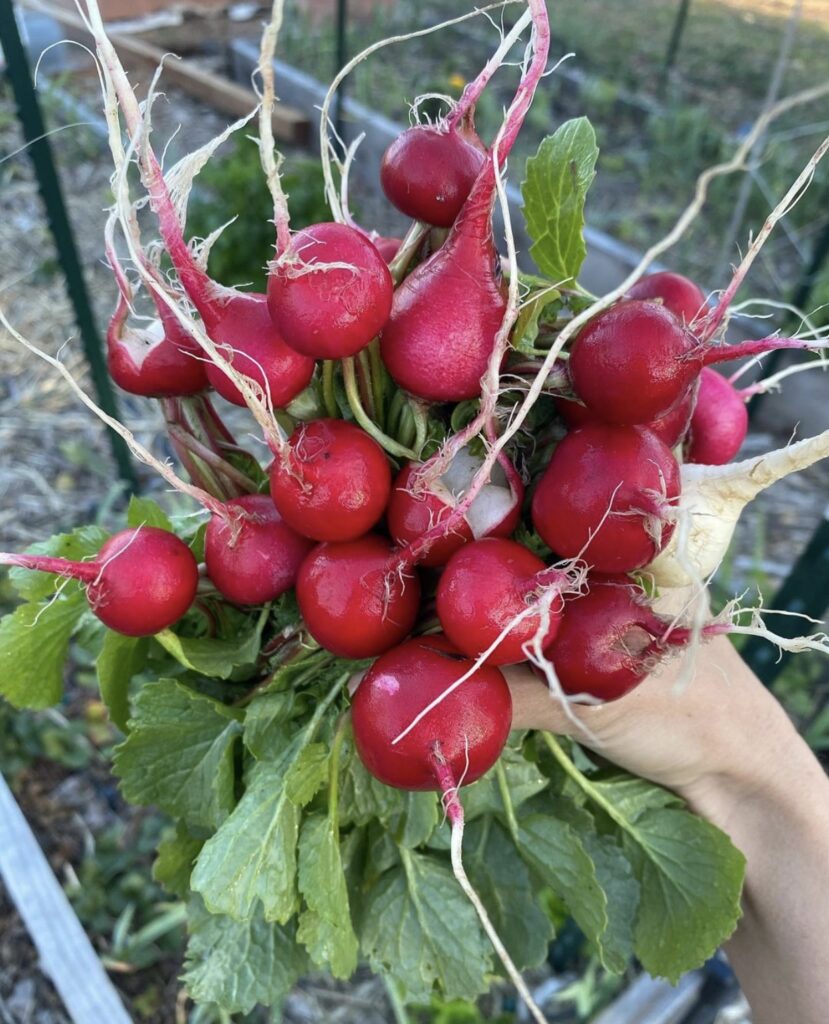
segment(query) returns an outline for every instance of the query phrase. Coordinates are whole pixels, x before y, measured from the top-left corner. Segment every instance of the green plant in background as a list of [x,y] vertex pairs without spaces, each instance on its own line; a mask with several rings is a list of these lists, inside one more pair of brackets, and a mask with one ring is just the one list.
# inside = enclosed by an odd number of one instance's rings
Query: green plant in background
[[[262,174],[257,145],[248,138],[237,136],[228,154],[209,163],[198,176],[189,206],[187,225],[192,236],[204,237],[233,218],[210,250],[209,271],[215,279],[228,286],[249,285],[253,291],[264,292],[266,287],[266,263],[273,255],[272,201]],[[282,174],[282,185],[290,200],[292,228],[298,229],[330,219],[324,196],[324,181],[319,161],[306,157],[291,156],[287,159]]]

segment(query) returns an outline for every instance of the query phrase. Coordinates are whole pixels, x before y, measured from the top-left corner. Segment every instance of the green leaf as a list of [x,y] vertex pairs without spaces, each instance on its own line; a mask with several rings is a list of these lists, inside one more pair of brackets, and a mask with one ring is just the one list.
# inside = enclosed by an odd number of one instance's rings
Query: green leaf
[[127,512],[127,523],[130,528],[137,528],[143,526],[153,527],[174,533],[171,522],[167,515],[156,502],[148,498],[144,498],[133,495],[130,500]]
[[[84,526],[69,533],[56,535],[49,539],[32,545],[28,548],[26,553],[62,558],[72,561],[83,561],[97,554],[109,534],[98,526]],[[48,573],[16,567],[9,569],[9,579],[21,597],[28,601],[37,601],[52,596],[58,586],[65,586],[63,593],[67,594],[80,587],[73,581],[68,583]]]
[[554,936],[554,929],[549,918],[540,908],[532,888],[529,873],[507,832],[491,818],[471,823],[467,828],[464,836],[465,862],[472,884],[485,905],[496,930],[519,969],[526,969],[540,965],[547,957],[549,943]]
[[594,865],[583,844],[571,826],[548,815],[530,814],[519,821],[518,846],[522,857],[544,883],[554,890],[566,903],[574,919],[590,941],[599,949],[601,938],[608,926],[607,899],[598,882]]
[[174,681],[162,679],[145,684],[136,697],[129,735],[114,751],[114,769],[125,797],[133,803],[158,805],[161,809],[194,825],[217,827],[226,819],[235,802],[234,748],[242,730],[235,712],[209,697],[200,694]]
[[264,610],[252,630],[233,639],[181,637],[168,628],[158,633],[153,638],[184,667],[211,678],[228,679],[237,667],[252,665],[257,659],[261,644],[261,636],[268,610]]
[[300,915],[297,939],[305,945],[314,963],[319,966],[328,965],[334,977],[348,979],[356,968],[358,960],[358,943],[353,929],[345,877],[340,856],[338,829],[330,818],[320,815],[312,815],[303,822],[299,844],[299,888],[308,907]]
[[731,843],[727,836],[712,825],[687,812],[669,808],[655,808],[645,812],[623,836],[624,845],[641,885],[641,898],[635,931],[635,951],[647,971],[676,983],[681,974],[704,963],[733,931],[741,915],[740,898],[746,859]]
[[276,762],[257,762],[251,771],[247,790],[232,814],[202,849],[191,879],[192,888],[201,893],[208,909],[240,920],[250,918],[256,911],[258,901],[262,902],[266,920],[285,923],[297,909],[296,872],[296,850],[300,812],[286,793],[285,778],[296,756],[295,748]]
[[684,802],[673,793],[655,784],[636,776],[620,772],[601,777],[591,777],[590,782],[598,793],[626,818],[634,821],[647,810],[657,808],[684,808]]
[[101,651],[96,662],[96,671],[102,698],[108,709],[111,719],[122,732],[127,733],[130,713],[129,702],[129,687],[133,676],[142,670],[146,663],[149,646],[149,639],[145,637],[139,638],[125,636],[108,629],[105,634]]
[[437,792],[404,792],[402,796],[403,806],[399,814],[393,815],[389,820],[387,826],[392,837],[399,845],[408,848],[413,848],[426,844],[438,824],[440,802]]
[[[542,773],[536,764],[526,759],[518,748],[506,746],[499,761],[505,775],[512,805],[516,809],[549,786],[549,781]],[[463,801],[466,821],[470,822],[483,814],[504,814],[504,806],[498,779],[498,765],[496,765],[479,780],[463,790]]]
[[387,872],[369,894],[362,916],[361,946],[373,970],[387,974],[400,985],[406,1002],[428,1003],[436,981],[446,997],[472,999],[488,989],[487,974],[491,968],[491,949],[481,929],[474,910],[458,885],[451,871],[442,861],[430,856],[403,850],[403,864]]
[[565,122],[552,136],[543,140],[535,156],[528,159],[526,165],[526,179],[521,185],[528,234],[534,240],[529,252],[540,270],[554,283],[575,282],[586,254],[586,248],[583,236],[585,197],[595,174],[595,166],[598,155],[594,129],[587,118],[582,117]]
[[297,944],[294,925],[280,926],[265,922],[260,911],[248,921],[239,922],[225,916],[208,914],[200,899],[194,898],[188,908],[190,938],[186,953],[184,980],[190,995],[196,1002],[216,1004],[228,1013],[248,1013],[258,1004],[275,1008],[275,1019],[279,1017],[282,1002],[298,978],[307,971],[310,965],[302,947]]
[[244,727],[244,743],[248,750],[259,760],[275,760],[280,758],[293,738],[294,730],[291,725],[296,703],[296,696],[293,690],[278,692],[268,692],[256,696],[246,708]]
[[293,803],[300,807],[307,805],[325,783],[328,777],[329,749],[324,743],[312,743],[303,749],[287,773],[285,779],[286,794]]
[[34,603],[24,604],[0,620],[0,694],[16,707],[39,709],[57,703],[62,697],[64,669],[71,637],[86,606],[84,594],[79,590],[56,599],[45,605]]
[[352,740],[350,756],[343,758],[343,767],[341,773],[339,801],[339,815],[341,824],[367,825],[374,818],[386,824],[395,815],[402,814],[404,795],[402,791],[394,789],[380,782],[369,773],[354,750]]
[[552,305],[556,306],[554,313],[561,307],[560,294],[557,290],[547,287],[524,302],[512,337],[512,344],[517,351],[530,354],[535,353],[535,343],[538,336],[540,324],[550,319],[554,320],[555,316],[545,315],[545,311]]
[[634,953],[634,924],[639,903],[640,887],[634,875],[632,866],[619,846],[611,836],[582,835],[585,847],[592,860],[598,881],[606,896],[608,924],[596,947],[600,960],[609,971],[620,974],[626,970]]
[[157,856],[152,869],[153,878],[172,893],[184,900],[188,895],[190,890],[190,877],[195,859],[202,845],[202,840],[192,838],[182,825],[178,824],[175,830],[169,829],[158,845]]

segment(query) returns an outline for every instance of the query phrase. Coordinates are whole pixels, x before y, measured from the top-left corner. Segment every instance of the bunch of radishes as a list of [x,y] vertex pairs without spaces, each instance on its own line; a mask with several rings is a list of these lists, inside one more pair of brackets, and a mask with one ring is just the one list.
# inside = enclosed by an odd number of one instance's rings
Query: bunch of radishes
[[[75,563],[34,555],[3,555],[3,562],[81,579],[94,613],[113,630],[137,637],[169,628],[188,612],[199,590],[241,607],[264,605],[294,589],[306,641],[368,669],[350,702],[355,744],[368,770],[391,787],[442,791],[452,824],[463,822],[456,789],[481,777],[499,757],[511,726],[511,696],[500,667],[530,660],[563,698],[610,700],[626,694],[666,654],[734,622],[683,622],[662,617],[651,604],[656,587],[703,587],[723,556],[741,508],[763,487],[829,453],[829,434],[729,467],[747,433],[746,396],[709,366],[780,347],[817,349],[819,341],[775,338],[727,345],[722,337],[733,286],[713,309],[697,286],[676,273],[653,273],[595,304],[574,282],[521,278],[508,232],[507,259],[500,260],[492,224],[505,164],[548,61],[549,29],[545,0],[528,0],[527,10],[486,68],[442,121],[406,129],[384,155],[380,184],[391,203],[416,222],[403,240],[383,239],[355,224],[333,185],[329,195],[335,220],[292,233],[269,137],[274,24],[263,44],[261,142],[278,231],[266,296],[219,286],[206,273],[207,246],[188,245],[183,233],[188,183],[214,144],[164,174],[149,141],[149,101],[142,111],[91,1],[88,12],[107,86],[116,204],[107,230],[107,254],[121,293],[107,338],[110,372],[125,391],[162,400],[169,435],[190,483],[129,439],[137,453],[203,506],[208,515],[202,567],[182,540],[149,526],[117,533],[91,562]],[[510,45],[530,23],[533,36],[518,90],[496,138],[486,145],[474,130],[474,104]],[[141,238],[125,171],[135,160],[176,278],[168,281]],[[211,390],[230,403],[250,408],[271,452],[267,469],[239,446],[212,404]],[[520,311],[554,288],[560,301],[539,336],[543,359],[515,351]],[[152,298],[157,315],[148,326],[130,327],[140,287]],[[129,275],[115,245],[116,227],[122,232]]]

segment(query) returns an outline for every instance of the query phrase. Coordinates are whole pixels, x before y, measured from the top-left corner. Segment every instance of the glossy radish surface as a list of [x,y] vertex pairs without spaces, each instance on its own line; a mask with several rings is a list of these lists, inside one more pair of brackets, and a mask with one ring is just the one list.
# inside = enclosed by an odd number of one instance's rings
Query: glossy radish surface
[[296,586],[296,592],[300,611],[311,635],[326,649],[341,657],[359,659],[376,656],[402,640],[412,630],[419,610],[420,588],[416,574],[396,574],[393,547],[384,537],[368,535],[357,540],[345,542],[320,544],[310,553],[301,566]]
[[680,492],[679,464],[665,444],[645,428],[589,424],[568,433],[555,450],[532,498],[532,521],[541,538],[560,556],[567,558],[580,556],[599,572],[630,572],[649,563],[668,541],[674,529],[664,516]]
[[[315,365],[313,360],[296,352],[286,344],[274,326],[269,313],[265,296],[239,293],[231,298],[218,314],[212,315],[207,323],[210,336],[236,371],[249,377],[269,395],[273,405],[278,408],[286,406],[309,384]],[[241,392],[219,366],[211,361],[207,371],[210,382],[217,392],[228,401],[239,406],[246,405]]]
[[[451,557],[441,577],[437,592],[437,614],[446,637],[464,654],[476,658],[489,648],[516,617],[534,606],[545,587],[544,573],[548,570],[543,561],[523,546],[513,541],[495,538],[488,538],[465,545]],[[486,664],[497,665],[513,664],[526,660],[524,645],[530,643],[538,633],[542,648],[546,648],[556,635],[561,617],[562,601],[556,597],[549,606],[549,617],[547,621],[540,610],[526,616],[515,625],[486,659]]]
[[209,578],[224,597],[236,604],[255,605],[273,600],[294,586],[302,562],[311,549],[312,542],[289,527],[282,519],[268,495],[248,495],[227,502],[225,515],[212,514],[205,535],[205,560]]
[[392,306],[393,284],[385,259],[363,231],[343,224],[323,223],[307,228],[293,236],[290,249],[273,267],[268,280],[268,304],[274,323],[287,344],[298,352],[315,359],[337,359],[354,355],[367,345],[382,329],[388,318]]
[[510,692],[502,673],[492,665],[479,668],[395,746],[393,741],[423,709],[471,668],[474,662],[456,652],[446,639],[439,635],[411,639],[378,658],[359,685],[352,703],[352,719],[355,742],[360,758],[371,773],[387,785],[410,790],[439,790],[433,757],[437,752],[447,761],[454,777],[466,784],[476,781],[496,762],[507,739],[511,724],[512,708]]
[[674,314],[682,323],[688,325],[708,311],[706,296],[694,282],[679,273],[664,271],[644,276],[628,291],[628,298],[643,300],[661,300],[664,307]]
[[380,175],[381,185],[388,199],[399,210],[410,217],[438,227],[450,227],[458,216],[471,190],[485,158],[482,146],[470,141],[460,131],[435,125],[417,125],[404,130],[386,150],[381,164]]
[[[658,419],[642,425],[654,434],[670,448],[674,448],[686,435],[690,426],[691,418],[696,401],[697,389],[692,387],[673,409]],[[557,410],[568,427],[575,428],[591,423],[602,422],[599,418],[586,407],[578,402],[558,397],[555,401]]]
[[701,348],[679,320],[667,308],[647,301],[628,300],[611,307],[590,321],[576,337],[568,364],[574,390],[583,403],[602,421],[623,425],[644,424],[663,417],[686,396],[703,365]]
[[391,468],[387,457],[378,444],[362,429],[343,420],[321,419],[305,424],[299,424],[290,438],[285,456],[278,455],[270,467],[270,488],[273,501],[286,523],[305,536],[318,541],[341,541],[355,539],[367,533],[382,517],[391,489]]
[[744,399],[727,379],[715,371],[706,367],[702,371],[698,398],[691,421],[686,457],[686,462],[711,465],[723,465],[731,461],[738,453],[748,433],[748,412]]

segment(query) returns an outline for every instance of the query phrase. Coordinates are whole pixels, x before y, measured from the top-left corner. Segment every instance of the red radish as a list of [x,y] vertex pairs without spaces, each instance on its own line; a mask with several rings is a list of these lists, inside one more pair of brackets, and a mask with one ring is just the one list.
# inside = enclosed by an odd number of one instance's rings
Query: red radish
[[162,302],[157,303],[160,317],[145,328],[130,328],[125,325],[130,307],[122,294],[107,330],[107,362],[110,375],[118,386],[129,393],[149,397],[182,397],[196,394],[207,389],[209,385],[204,353]]
[[[697,396],[697,391],[693,386],[674,408],[658,419],[643,425],[663,441],[669,448],[673,448],[681,441],[688,431]],[[559,413],[568,427],[573,428],[600,421],[588,408],[579,402],[557,397],[554,402]]]
[[369,771],[387,785],[410,790],[444,789],[434,761],[438,754],[457,781],[467,785],[477,780],[496,762],[504,746],[511,726],[512,708],[510,692],[502,673],[495,667],[481,667],[442,702],[439,713],[430,714],[396,745],[392,742],[417,714],[472,667],[474,662],[458,653],[442,635],[411,638],[378,658],[358,686],[351,708],[355,742],[359,755]]
[[296,351],[316,359],[338,359],[355,355],[379,333],[388,319],[392,304],[393,282],[384,258],[365,234],[357,228],[337,223],[322,223],[303,230],[292,237],[289,250],[281,254],[272,267],[268,282],[268,303],[272,319],[287,343]]
[[270,485],[273,502],[286,523],[303,535],[318,541],[343,541],[355,539],[367,533],[382,517],[391,489],[391,469],[386,455],[377,443],[359,427],[338,419],[321,419],[305,424],[299,424],[289,440],[284,453],[277,456],[270,469]]
[[684,324],[689,325],[707,311],[706,296],[694,282],[679,273],[664,271],[644,276],[631,287],[627,294],[629,298],[641,300],[658,300]]
[[[446,636],[463,654],[476,658],[488,651],[515,619],[521,617],[486,658],[484,664],[495,665],[513,664],[526,660],[525,646],[543,631],[538,639],[542,651],[555,638],[561,618],[562,600],[554,588],[566,578],[564,573],[547,567],[542,560],[520,544],[506,539],[488,538],[465,545],[451,557],[440,579],[437,592],[437,614]],[[540,600],[547,592],[546,605]]]
[[699,392],[691,423],[686,458],[686,462],[713,465],[722,465],[731,461],[737,454],[748,432],[748,414],[744,398],[724,376],[709,368],[704,368],[701,375]]
[[198,582],[198,568],[191,549],[172,533],[151,526],[117,532],[104,543],[94,560],[86,562],[74,562],[65,559],[34,555],[0,554],[0,563],[47,572],[78,580],[86,585],[86,594],[91,610],[107,627],[128,636],[149,636],[171,626],[187,612],[195,599]]
[[444,565],[453,553],[470,540],[487,536],[509,536],[518,525],[524,493],[523,483],[511,464],[496,464],[490,476],[490,482],[485,484],[463,515],[445,530],[440,529],[462,500],[482,463],[482,459],[462,449],[454,458],[445,472],[438,478],[430,481],[430,464],[407,464],[396,478],[387,510],[387,523],[390,534],[397,544],[412,546],[415,561],[426,568]]
[[675,639],[666,636],[671,624],[654,613],[641,591],[622,579],[610,582],[591,579],[587,593],[567,602],[559,631],[547,652],[564,693],[571,695],[585,694],[607,701],[618,699],[638,685],[653,668],[669,643],[680,644],[687,640],[687,630],[679,630]]
[[376,535],[369,535],[353,541],[319,544],[302,563],[296,587],[299,609],[310,633],[323,647],[340,657],[358,659],[377,656],[402,640],[413,628],[419,610],[420,588],[416,575],[398,570],[394,549],[386,539]]
[[[282,407],[288,404],[309,384],[314,368],[314,361],[299,354],[285,344],[273,324],[264,295],[238,293],[224,305],[203,307],[202,314],[211,338],[237,372],[249,377],[259,385],[275,407]],[[211,384],[222,397],[234,404],[243,406],[247,403],[238,388],[216,363],[211,362],[206,371]]]
[[230,501],[226,504],[222,515],[214,514],[209,521],[205,536],[205,559],[208,576],[225,598],[239,605],[257,605],[273,600],[294,586],[301,565],[313,544],[285,524],[268,495],[248,495]]
[[415,125],[402,132],[387,149],[381,164],[380,181],[386,196],[396,208],[408,216],[437,227],[450,227],[458,216],[480,171],[485,158],[485,149],[473,132],[446,125]]
[[376,232],[371,232],[368,236],[380,254],[387,264],[391,263],[394,258],[397,254],[402,243],[401,239],[394,237],[379,236]]
[[626,573],[649,563],[667,543],[673,531],[673,523],[666,520],[666,513],[681,491],[679,467],[668,446],[643,427],[617,427],[596,423],[569,432],[557,447],[534,493],[531,518],[540,537],[559,555],[567,558],[582,557],[599,572]]

